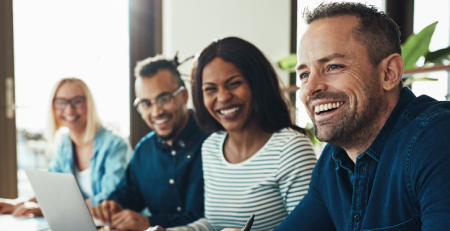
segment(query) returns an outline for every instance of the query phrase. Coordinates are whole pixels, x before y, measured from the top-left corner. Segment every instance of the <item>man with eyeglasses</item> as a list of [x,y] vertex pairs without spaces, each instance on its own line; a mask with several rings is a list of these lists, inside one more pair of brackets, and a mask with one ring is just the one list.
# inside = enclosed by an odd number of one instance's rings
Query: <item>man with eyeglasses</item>
[[[152,226],[158,225],[164,227],[183,226],[204,216],[203,180],[201,156],[201,145],[208,135],[198,127],[191,111],[187,109],[188,93],[177,69],[178,63],[176,57],[173,61],[158,57],[148,58],[138,63],[135,69],[136,82],[135,83],[136,99],[134,104],[148,126],[154,130],[141,139],[137,145],[132,159],[124,177],[118,187],[109,198],[90,210],[93,216],[121,230],[144,230]],[[150,218],[138,212],[147,207],[151,213]]]

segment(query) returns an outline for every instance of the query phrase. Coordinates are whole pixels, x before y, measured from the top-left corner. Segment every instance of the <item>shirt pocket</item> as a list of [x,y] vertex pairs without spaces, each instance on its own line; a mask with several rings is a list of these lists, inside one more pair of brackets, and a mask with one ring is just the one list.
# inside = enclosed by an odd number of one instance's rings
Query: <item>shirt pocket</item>
[[402,231],[406,230],[411,231],[420,231],[422,223],[421,222],[420,217],[415,217],[411,219],[399,224],[387,227],[382,228],[368,229],[361,229],[364,231]]

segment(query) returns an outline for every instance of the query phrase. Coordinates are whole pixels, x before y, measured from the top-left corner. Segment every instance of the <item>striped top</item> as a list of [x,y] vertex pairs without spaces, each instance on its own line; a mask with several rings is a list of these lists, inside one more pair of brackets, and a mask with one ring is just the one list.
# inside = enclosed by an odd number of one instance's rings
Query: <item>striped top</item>
[[243,228],[252,213],[257,213],[252,229],[260,231],[272,230],[279,225],[307,193],[312,171],[317,160],[310,141],[307,136],[289,128],[285,128],[273,134],[266,144],[250,158],[238,164],[231,164],[224,158],[223,149],[224,142],[227,136],[227,132],[220,132],[214,133],[203,142],[202,149],[202,154],[205,188],[205,218],[191,224],[187,227],[167,230],[221,230],[225,228]]

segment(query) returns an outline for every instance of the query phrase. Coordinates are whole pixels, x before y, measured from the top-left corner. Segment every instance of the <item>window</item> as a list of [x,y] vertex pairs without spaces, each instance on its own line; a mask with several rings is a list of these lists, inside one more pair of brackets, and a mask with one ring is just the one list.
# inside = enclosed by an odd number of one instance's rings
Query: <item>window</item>
[[[450,2],[447,0],[415,0],[414,4],[414,33],[417,34],[424,28],[435,21],[440,21],[437,25],[429,47],[430,51],[433,51],[448,47],[449,45],[450,15]],[[428,77],[438,79],[438,81],[424,81],[414,82],[412,85],[412,89],[416,96],[425,94],[438,100],[446,100],[448,85],[448,79],[449,73],[446,71],[441,71],[424,74]],[[418,61],[418,65],[423,65],[424,59]]]
[[[93,94],[99,115],[106,127],[115,130],[125,137],[129,135],[129,46],[128,19],[128,1],[117,0],[77,1],[60,1],[56,0],[36,1],[14,0],[14,31],[16,104],[18,108],[16,114],[16,126],[18,130],[17,149],[17,156],[19,169],[47,169],[51,155],[42,136],[46,125],[47,111],[50,101],[50,92],[54,84],[62,77],[77,77],[84,80],[90,88]],[[19,170],[19,197],[27,196],[31,191],[23,171]]]

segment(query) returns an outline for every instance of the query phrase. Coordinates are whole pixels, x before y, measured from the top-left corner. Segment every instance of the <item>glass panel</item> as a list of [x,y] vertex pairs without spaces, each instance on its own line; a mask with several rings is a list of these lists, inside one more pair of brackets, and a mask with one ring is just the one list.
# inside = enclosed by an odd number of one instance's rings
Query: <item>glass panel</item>
[[[419,33],[423,28],[436,21],[440,21],[438,23],[430,44],[430,51],[433,51],[448,47],[449,45],[450,13],[450,2],[447,0],[415,0],[414,4],[414,33]],[[421,81],[412,83],[412,89],[415,94],[418,95],[426,94],[438,100],[444,100],[447,93],[447,88],[448,74],[445,70],[440,72],[435,72],[424,76],[438,79],[438,81],[432,82],[423,82]],[[423,65],[424,60],[419,60],[419,64]]]
[[50,92],[54,84],[62,77],[77,77],[84,80],[90,88],[93,94],[99,115],[105,126],[118,132],[126,138],[129,134],[129,47],[128,24],[128,1],[116,0],[102,0],[92,1],[88,0],[68,1],[53,0],[39,1],[14,0],[14,34],[16,94],[16,103],[19,107],[17,111],[16,124],[18,131],[18,139],[19,193],[20,197],[28,196],[32,193],[22,169],[47,169],[52,153],[42,135],[46,125],[47,111],[50,101]]

